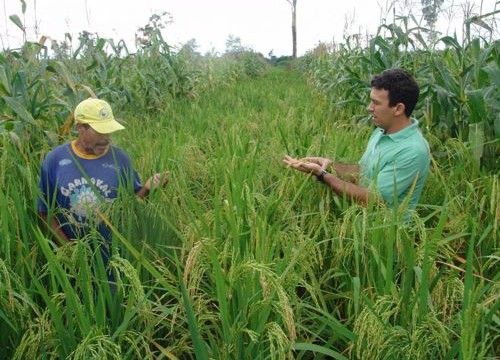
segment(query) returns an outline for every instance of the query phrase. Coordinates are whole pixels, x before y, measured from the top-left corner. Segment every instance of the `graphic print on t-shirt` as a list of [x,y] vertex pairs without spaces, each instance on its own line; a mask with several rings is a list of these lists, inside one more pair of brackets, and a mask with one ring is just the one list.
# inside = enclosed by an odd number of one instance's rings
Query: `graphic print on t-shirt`
[[[60,188],[61,195],[68,198],[69,210],[71,215],[70,222],[76,225],[88,220],[96,214],[96,210],[104,201],[109,202],[113,201],[109,197],[112,192],[110,186],[101,179],[90,178],[90,182],[84,177],[80,177]],[[97,217],[92,220],[99,222]]]
[[79,189],[75,189],[70,196],[70,210],[72,214],[76,217],[78,221],[82,221],[83,219],[88,217],[88,212],[96,208],[99,203],[99,199],[93,191],[92,188],[86,185],[82,185]]

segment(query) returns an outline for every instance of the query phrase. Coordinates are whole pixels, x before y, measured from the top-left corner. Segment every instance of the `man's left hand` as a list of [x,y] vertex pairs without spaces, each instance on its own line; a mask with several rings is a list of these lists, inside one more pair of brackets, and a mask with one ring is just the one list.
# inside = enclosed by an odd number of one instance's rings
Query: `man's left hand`
[[153,188],[163,187],[167,185],[169,179],[170,173],[169,171],[165,171],[164,173],[157,173],[151,176],[146,182],[144,186],[147,191],[151,191],[152,187]]

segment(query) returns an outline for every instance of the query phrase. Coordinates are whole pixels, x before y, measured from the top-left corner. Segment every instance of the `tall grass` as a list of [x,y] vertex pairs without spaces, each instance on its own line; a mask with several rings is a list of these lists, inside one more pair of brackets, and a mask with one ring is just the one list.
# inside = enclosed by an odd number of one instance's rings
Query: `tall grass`
[[[128,129],[115,135],[114,142],[126,148],[143,178],[168,167],[172,175],[168,188],[154,190],[146,202],[129,195],[118,199],[101,217],[114,227],[113,254],[110,264],[117,283],[112,285],[95,248],[100,237],[94,233],[74,246],[55,248],[49,233],[41,226],[36,212],[37,180],[40,161],[52,144],[20,141],[8,131],[1,132],[0,179],[0,280],[0,358],[173,358],[262,359],[310,358],[483,359],[494,357],[498,338],[498,175],[482,171],[465,145],[456,139],[445,142],[428,133],[436,157],[417,213],[408,225],[402,225],[398,214],[382,206],[362,208],[337,197],[316,181],[283,167],[281,159],[285,153],[297,156],[324,154],[346,161],[358,160],[372,128],[350,120],[363,101],[365,77],[359,75],[359,91],[351,92],[356,101],[346,101],[341,109],[331,108],[331,98],[312,89],[304,76],[295,71],[273,69],[264,76],[225,82],[193,97],[156,98],[163,111],[139,113],[132,106],[116,111],[124,120]],[[165,53],[156,61],[149,64],[168,64]]]

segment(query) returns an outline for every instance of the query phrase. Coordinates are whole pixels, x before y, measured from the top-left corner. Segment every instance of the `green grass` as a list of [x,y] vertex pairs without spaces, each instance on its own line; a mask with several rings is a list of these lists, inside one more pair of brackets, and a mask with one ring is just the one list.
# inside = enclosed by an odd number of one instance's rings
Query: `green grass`
[[119,358],[310,359],[314,358],[485,359],[493,357],[498,339],[498,176],[481,172],[468,150],[458,142],[441,143],[436,139],[432,149],[447,154],[435,160],[415,220],[403,227],[389,210],[383,208],[363,209],[338,198],[313,179],[286,168],[282,163],[283,154],[301,156],[321,154],[347,161],[357,161],[364,149],[371,127],[352,123],[347,115],[356,108],[333,110],[328,98],[313,90],[299,72],[273,69],[262,77],[231,82],[193,98],[182,98],[165,104],[162,112],[143,115],[132,111],[120,114],[128,128],[114,137],[132,156],[142,178],[167,168],[173,174],[167,189],[154,191],[146,202],[130,196],[118,200],[104,217],[117,226],[112,264],[118,278],[114,296],[101,266],[92,272],[93,257],[86,245],[54,250],[45,231],[39,227],[34,200],[39,164],[48,144],[35,151],[17,147],[3,134],[0,161],[0,280],[0,358]]

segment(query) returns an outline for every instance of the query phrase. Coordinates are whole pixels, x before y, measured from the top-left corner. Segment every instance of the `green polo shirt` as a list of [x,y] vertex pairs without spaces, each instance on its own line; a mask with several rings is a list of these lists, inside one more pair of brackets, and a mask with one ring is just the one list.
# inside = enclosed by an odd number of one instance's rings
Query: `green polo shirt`
[[[391,207],[400,206],[411,191],[408,209],[414,209],[420,197],[429,170],[430,160],[429,147],[427,142],[418,128],[418,121],[412,119],[411,125],[395,133],[386,135],[382,129],[378,128],[374,130],[368,142],[365,152],[359,162],[360,168],[360,185],[378,192],[386,203]],[[411,190],[416,178],[416,182],[412,193]]]

